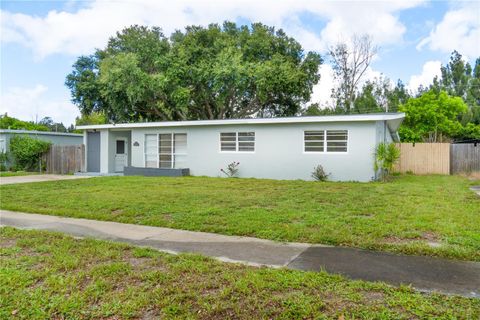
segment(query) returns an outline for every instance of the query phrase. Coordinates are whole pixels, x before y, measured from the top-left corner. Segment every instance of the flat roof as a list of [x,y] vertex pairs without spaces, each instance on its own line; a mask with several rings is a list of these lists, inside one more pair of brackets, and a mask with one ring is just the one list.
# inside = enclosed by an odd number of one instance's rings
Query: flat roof
[[380,114],[366,114],[344,115],[315,116],[301,117],[287,117],[265,118],[230,119],[216,120],[204,120],[182,121],[149,122],[135,123],[104,124],[98,125],[87,125],[75,127],[79,130],[124,128],[126,129],[133,128],[169,127],[198,126],[229,125],[258,124],[274,124],[297,123],[309,123],[332,122],[346,122],[369,121],[386,121],[397,120],[401,121],[405,117],[405,113],[382,113]]
[[56,132],[46,131],[26,130],[6,129],[0,129],[0,133],[6,133],[21,134],[42,135],[49,135],[62,136],[83,137],[83,135],[81,134],[70,133]]

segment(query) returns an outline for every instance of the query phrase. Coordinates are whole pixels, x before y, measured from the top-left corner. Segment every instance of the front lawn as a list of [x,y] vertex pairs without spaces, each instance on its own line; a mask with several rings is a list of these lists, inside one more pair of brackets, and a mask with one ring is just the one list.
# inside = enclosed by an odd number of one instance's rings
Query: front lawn
[[480,300],[434,294],[421,294],[407,287],[394,288],[384,284],[350,280],[325,273],[304,272],[281,269],[259,268],[223,263],[196,255],[185,255],[175,256],[148,249],[96,240],[81,240],[53,233],[38,231],[22,231],[11,228],[0,229],[0,318],[49,319],[117,319],[134,318],[138,319],[175,318],[224,319],[228,318],[247,319],[274,318],[287,319],[324,318],[339,319],[343,318],[386,319],[478,319],[480,315]]
[[194,177],[171,178],[165,177],[110,177],[1,186],[1,208],[9,210],[121,222],[236,235],[244,235],[277,240],[317,243],[357,247],[411,254],[433,255],[459,259],[480,261],[480,198],[468,188],[475,183],[459,176],[408,176],[396,177],[392,183],[379,183],[283,181],[255,179],[237,179]]

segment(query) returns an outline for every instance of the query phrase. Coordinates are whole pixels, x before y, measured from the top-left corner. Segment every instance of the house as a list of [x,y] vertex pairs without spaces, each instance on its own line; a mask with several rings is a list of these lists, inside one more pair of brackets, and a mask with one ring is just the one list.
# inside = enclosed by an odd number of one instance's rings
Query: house
[[16,135],[25,135],[45,141],[50,142],[55,145],[79,145],[83,143],[83,137],[81,134],[65,133],[42,131],[16,130],[5,129],[0,129],[0,152],[8,152],[11,138]]
[[329,116],[211,120],[88,125],[76,127],[84,131],[84,143],[86,147],[86,172],[105,174],[119,173],[145,175],[183,175],[189,173],[196,176],[223,176],[221,170],[234,161],[240,162],[239,168],[239,177],[248,177],[282,179],[299,179],[312,180],[311,174],[315,166],[322,165],[332,180],[355,181],[369,181],[375,178],[373,154],[376,146],[381,142],[399,141],[397,131],[404,118],[404,113],[387,113],[379,114],[339,115]]

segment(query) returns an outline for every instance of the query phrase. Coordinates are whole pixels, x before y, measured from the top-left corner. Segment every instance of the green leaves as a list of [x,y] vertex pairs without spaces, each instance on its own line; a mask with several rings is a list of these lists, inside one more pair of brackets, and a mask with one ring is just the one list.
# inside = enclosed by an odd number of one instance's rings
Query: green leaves
[[394,143],[380,143],[376,148],[375,152],[374,171],[380,171],[382,180],[386,180],[392,171],[395,164],[400,158],[400,150],[396,147]]
[[106,115],[109,121],[124,122],[138,121],[242,118],[252,116],[285,116],[298,114],[301,104],[309,100],[313,86],[319,81],[318,68],[322,61],[317,53],[304,53],[299,43],[280,30],[259,23],[238,27],[235,23],[225,22],[222,27],[213,23],[207,27],[193,26],[186,27],[185,32],[177,31],[168,39],[161,33],[160,29],[135,26],[126,29],[110,39],[107,47],[88,57],[80,57],[75,64],[72,73],[67,76],[66,84],[71,90],[73,102],[78,105],[83,115],[99,110]]
[[15,165],[23,170],[28,170],[38,168],[38,164],[43,153],[47,151],[52,143],[45,141],[37,139],[27,136],[23,136],[15,135],[10,141],[10,151],[13,156],[15,160]]
[[401,106],[400,110],[406,113],[406,117],[404,122],[399,131],[402,141],[415,142],[423,141],[434,142],[441,142],[461,134],[463,128],[458,118],[469,109],[460,97],[451,97],[445,91],[441,91],[437,94],[433,88],[418,97],[409,99],[406,104]]

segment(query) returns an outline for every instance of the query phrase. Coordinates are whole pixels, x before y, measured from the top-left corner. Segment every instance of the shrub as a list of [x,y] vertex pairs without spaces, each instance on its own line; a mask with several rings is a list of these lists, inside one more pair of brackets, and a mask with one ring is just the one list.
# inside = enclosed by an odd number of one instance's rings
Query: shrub
[[330,173],[327,174],[324,169],[321,165],[316,165],[318,166],[314,167],[314,170],[311,175],[316,181],[327,181],[330,174]]
[[396,147],[394,143],[381,143],[376,147],[375,154],[375,158],[374,167],[375,171],[380,171],[380,178],[384,181],[386,181],[392,172],[395,164],[400,158],[400,150]]
[[235,177],[237,177],[238,171],[239,170],[238,167],[240,163],[241,162],[235,162],[235,161],[229,164],[228,164],[226,169],[220,169],[220,171],[230,178]]
[[43,168],[40,162],[42,154],[46,152],[50,148],[51,143],[46,141],[41,140],[27,136],[14,136],[10,141],[10,151],[14,159],[16,169],[21,170],[30,170],[39,169]]
[[5,152],[0,152],[0,171],[6,171],[7,169],[8,154]]

